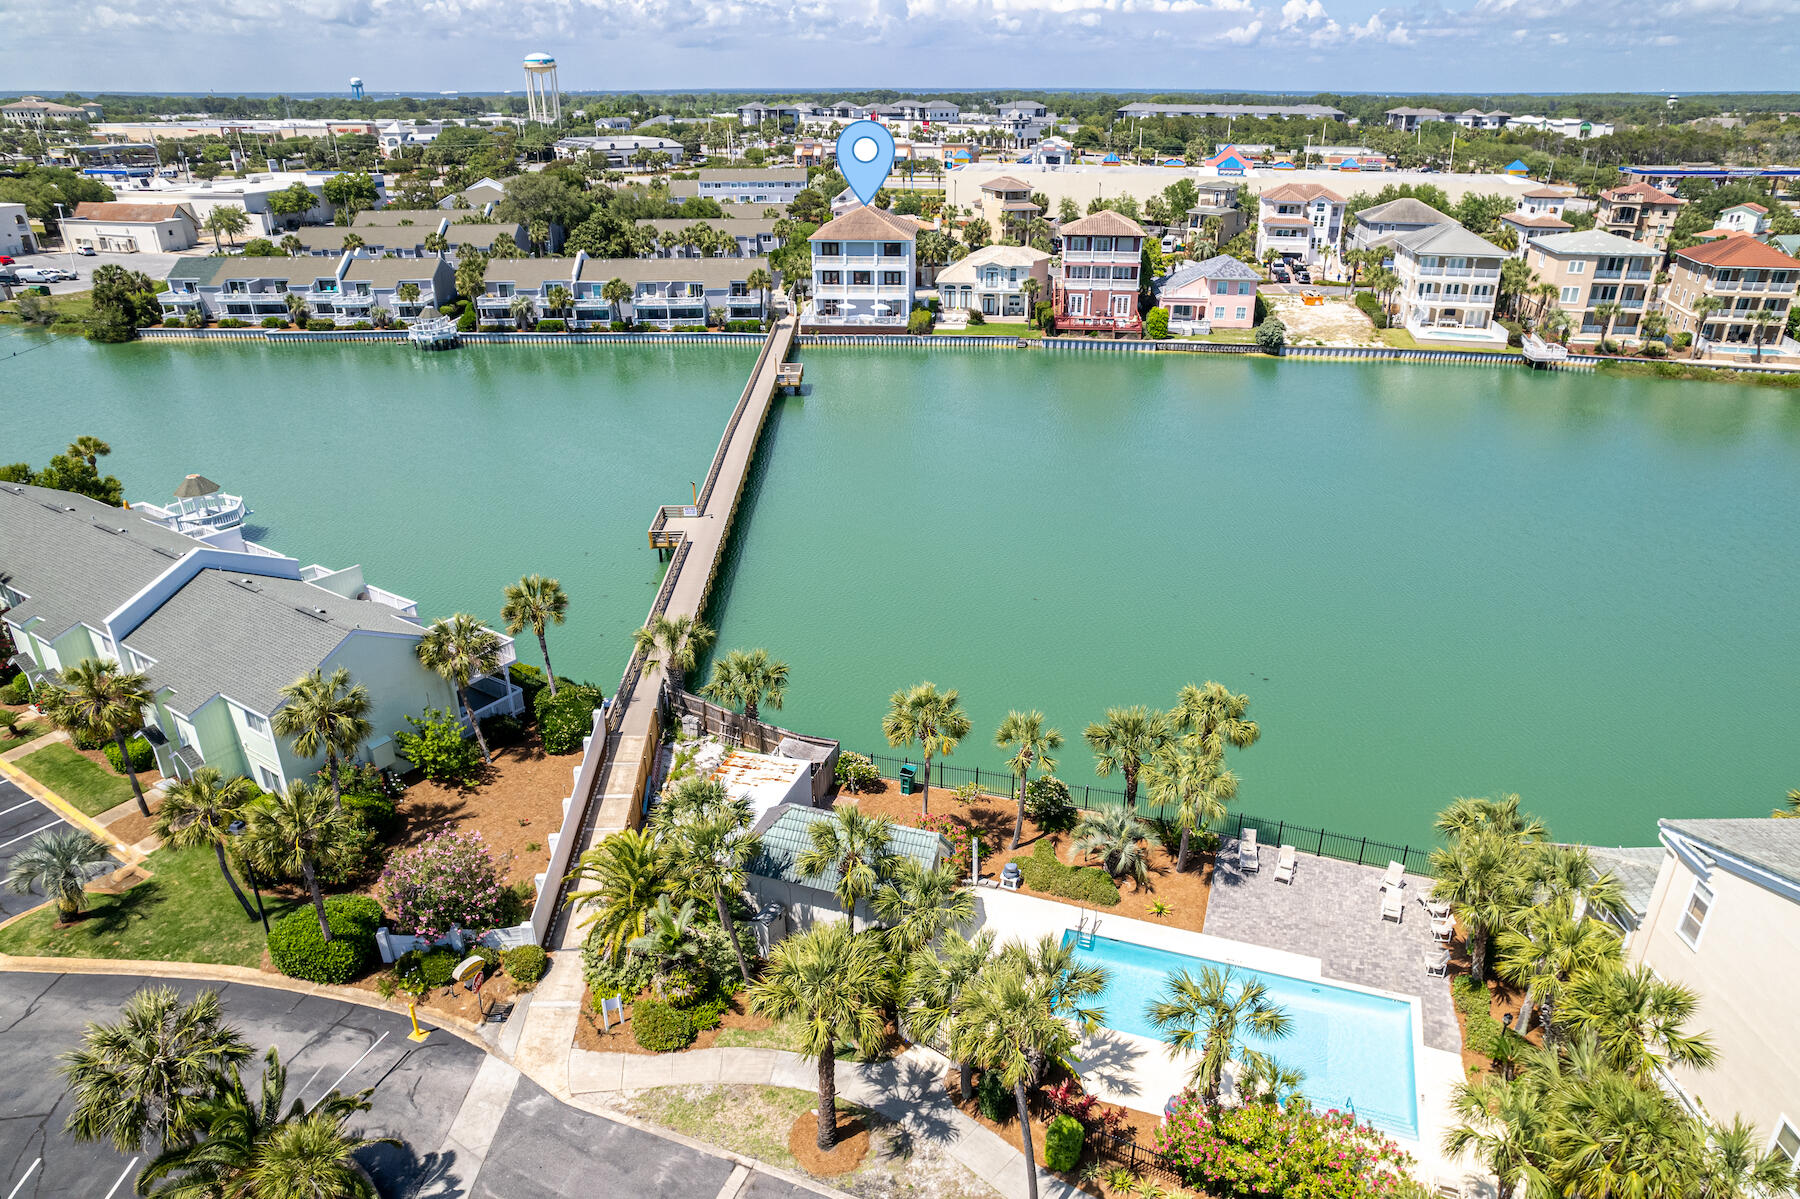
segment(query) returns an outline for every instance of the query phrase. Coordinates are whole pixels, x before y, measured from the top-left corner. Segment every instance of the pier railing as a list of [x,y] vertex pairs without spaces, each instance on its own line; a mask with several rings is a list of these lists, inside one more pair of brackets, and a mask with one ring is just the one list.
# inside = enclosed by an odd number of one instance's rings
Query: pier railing
[[[1408,873],[1430,877],[1430,845],[1416,846],[1241,813],[1230,813],[1222,823],[1210,827],[1222,837],[1240,837],[1245,829],[1254,829],[1261,844],[1294,846],[1297,851],[1362,865],[1401,861]],[[948,766],[940,760],[932,762],[931,785],[949,790],[971,782],[985,792],[1005,798],[1016,794],[1016,777],[1009,772],[977,767]],[[1073,804],[1086,812],[1123,806],[1124,791],[1073,783],[1066,781]],[[1150,820],[1174,820],[1176,806],[1151,803],[1140,789],[1136,812]],[[886,779],[898,778],[900,766],[909,765],[922,774],[924,765],[884,755],[867,755]]]

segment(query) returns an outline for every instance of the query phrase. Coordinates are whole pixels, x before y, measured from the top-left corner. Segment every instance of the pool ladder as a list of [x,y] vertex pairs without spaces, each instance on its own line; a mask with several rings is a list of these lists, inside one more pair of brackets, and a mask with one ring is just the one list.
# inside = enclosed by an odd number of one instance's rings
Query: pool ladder
[[1090,931],[1083,929],[1076,932],[1076,946],[1083,950],[1092,950],[1094,941],[1094,934]]

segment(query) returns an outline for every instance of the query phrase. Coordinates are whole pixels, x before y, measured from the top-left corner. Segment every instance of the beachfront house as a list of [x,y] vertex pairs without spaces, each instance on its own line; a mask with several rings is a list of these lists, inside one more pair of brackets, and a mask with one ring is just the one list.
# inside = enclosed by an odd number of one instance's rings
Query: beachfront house
[[813,267],[811,296],[801,316],[806,327],[892,332],[905,327],[913,307],[916,283],[916,237],[922,225],[912,218],[861,205],[819,227],[810,237]]
[[1666,851],[1643,920],[1627,948],[1630,960],[1696,992],[1700,1002],[1693,1026],[1709,1031],[1718,1051],[1716,1067],[1704,1071],[1675,1066],[1661,1075],[1686,1099],[1724,1126],[1740,1115],[1757,1126],[1756,1152],[1772,1149],[1800,1165],[1800,1039],[1794,1035],[1800,980],[1800,820],[1767,818],[1659,820],[1658,837]]
[[[766,258],[667,258],[591,259],[582,251],[572,258],[490,259],[484,274],[484,291],[474,299],[481,324],[507,330],[534,326],[536,321],[547,318],[563,319],[572,330],[608,329],[615,320],[655,328],[700,327],[717,321],[761,321],[765,314],[764,295],[749,288],[749,276],[758,269],[769,271]],[[619,280],[630,289],[630,297],[616,304],[605,295],[608,282]],[[530,316],[515,315],[515,304],[522,297],[531,302]],[[558,305],[558,288],[568,293],[566,304]]]
[[[1671,333],[1691,332],[1698,347],[1710,355],[1754,355],[1759,342],[1764,358],[1772,355],[1792,361],[1800,349],[1782,333],[1800,281],[1800,260],[1745,234],[1737,233],[1676,251],[1663,301]],[[1752,316],[1762,309],[1773,314],[1774,319],[1759,321]]]
[[1769,210],[1763,205],[1753,202],[1745,202],[1722,210],[1716,219],[1714,232],[1739,233],[1759,238],[1768,231],[1771,221]]
[[[811,825],[834,819],[830,811],[786,801],[764,811],[753,829],[760,839],[760,851],[749,867],[748,889],[762,907],[779,904],[780,911],[770,932],[771,943],[788,934],[806,931],[817,922],[843,920],[847,916],[834,891],[840,879],[834,866],[819,874],[803,874],[798,867],[798,858],[811,845]],[[895,823],[890,829],[888,850],[929,870],[950,856],[951,844],[939,833]],[[854,915],[861,926],[875,919],[866,899],[857,903]]]
[[1111,210],[1103,210],[1064,225],[1061,230],[1061,262],[1050,272],[1056,331],[1139,333],[1143,329],[1138,307],[1144,231],[1138,223]]
[[942,309],[978,312],[989,318],[1024,320],[1031,314],[1033,300],[1024,285],[1027,279],[1036,279],[1038,286],[1037,297],[1048,300],[1050,255],[1028,246],[1008,246],[990,245],[971,253],[941,270],[936,281]]
[[1597,229],[1540,236],[1532,241],[1524,258],[1541,283],[1557,287],[1556,305],[1571,318],[1571,339],[1597,341],[1608,334],[1607,305],[1618,304],[1619,311],[1611,315],[1611,337],[1636,342],[1641,319],[1649,305],[1658,254],[1653,248]]
[[1574,231],[1574,226],[1563,217],[1569,198],[1566,193],[1552,188],[1540,188],[1522,193],[1517,198],[1515,211],[1500,217],[1500,223],[1513,233],[1515,242],[1514,257],[1525,257],[1531,244],[1541,238]]
[[1394,270],[1399,279],[1400,318],[1415,340],[1437,344],[1504,346],[1509,335],[1504,327],[1495,324],[1494,309],[1505,251],[1452,221],[1393,236]]
[[187,317],[198,310],[208,320],[231,318],[255,324],[267,318],[291,318],[290,296],[299,296],[305,304],[301,320],[328,319],[341,326],[373,321],[377,310],[384,310],[400,320],[410,320],[450,301],[455,291],[452,264],[432,256],[416,259],[363,257],[341,252],[335,262],[318,258],[183,258],[172,268],[164,291],[157,296],[165,318]]
[[1351,249],[1365,250],[1384,244],[1395,235],[1412,232],[1435,225],[1453,222],[1452,218],[1423,201],[1408,197],[1398,199],[1361,210],[1355,216],[1350,236]]
[[1665,250],[1677,215],[1686,202],[1641,181],[1601,192],[1596,210],[1596,228]]
[[1261,192],[1255,250],[1260,260],[1270,251],[1289,262],[1317,266],[1334,253],[1342,237],[1346,201],[1342,196],[1320,185],[1307,183],[1288,183]]
[[1169,313],[1169,332],[1178,335],[1206,334],[1221,328],[1246,329],[1254,326],[1258,275],[1251,267],[1236,258],[1226,255],[1216,255],[1201,262],[1184,264],[1163,279],[1157,290],[1157,303]]
[[[461,711],[455,691],[442,677],[420,665],[415,652],[423,631],[415,602],[367,583],[360,565],[336,569],[301,563],[243,539],[241,528],[192,537],[170,530],[131,509],[116,508],[72,493],[8,482],[0,485],[0,605],[15,648],[14,662],[35,682],[54,681],[84,657],[107,659],[148,675],[155,695],[145,729],[161,774],[188,779],[202,765],[216,766],[228,777],[245,775],[270,792],[309,777],[322,767],[322,757],[304,758],[272,733],[271,722],[286,702],[280,690],[314,669],[328,674],[342,666],[370,692],[372,736],[356,756],[381,768],[401,764],[393,734],[428,708]],[[473,683],[469,697],[479,719],[523,712],[523,694],[506,673],[515,651],[504,636],[501,669]]]

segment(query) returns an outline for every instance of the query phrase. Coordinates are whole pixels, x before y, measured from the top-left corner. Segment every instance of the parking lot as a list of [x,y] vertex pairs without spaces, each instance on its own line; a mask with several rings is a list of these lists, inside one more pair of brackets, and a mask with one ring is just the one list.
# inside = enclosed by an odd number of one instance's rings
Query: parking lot
[[47,284],[53,295],[90,290],[93,271],[101,265],[117,264],[145,274],[154,281],[163,281],[181,256],[167,253],[132,253],[98,252],[92,256],[72,255],[66,252],[42,252],[33,254],[16,255],[14,266],[0,269],[11,270],[27,267],[52,267],[76,271],[77,280]]
[[[30,845],[38,834],[71,827],[56,812],[32,797],[10,780],[0,778],[0,876],[8,870],[14,856]],[[0,920],[36,907],[45,902],[45,897],[37,892],[22,895],[0,887]],[[105,873],[115,868],[117,863],[110,861],[96,873]]]

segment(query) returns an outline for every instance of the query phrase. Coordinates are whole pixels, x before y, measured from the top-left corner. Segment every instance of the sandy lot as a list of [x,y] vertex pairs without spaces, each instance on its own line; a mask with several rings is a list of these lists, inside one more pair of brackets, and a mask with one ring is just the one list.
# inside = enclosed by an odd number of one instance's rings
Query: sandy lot
[[1308,306],[1297,296],[1265,296],[1272,312],[1286,326],[1289,344],[1321,344],[1335,346],[1371,346],[1383,344],[1369,318],[1347,300],[1328,298],[1321,304]]

